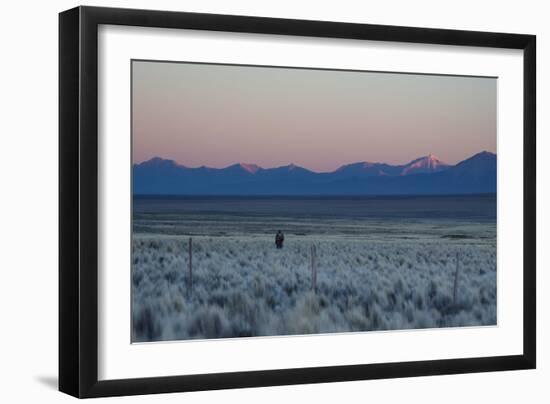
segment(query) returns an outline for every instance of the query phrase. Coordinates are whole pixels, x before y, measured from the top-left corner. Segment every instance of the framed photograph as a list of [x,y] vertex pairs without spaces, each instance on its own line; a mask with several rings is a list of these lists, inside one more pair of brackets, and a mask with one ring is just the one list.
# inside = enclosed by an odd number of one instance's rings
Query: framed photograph
[[175,12],[79,7],[59,14],[60,154],[59,389],[78,398],[477,372],[536,368],[535,209],[535,36],[527,35]]

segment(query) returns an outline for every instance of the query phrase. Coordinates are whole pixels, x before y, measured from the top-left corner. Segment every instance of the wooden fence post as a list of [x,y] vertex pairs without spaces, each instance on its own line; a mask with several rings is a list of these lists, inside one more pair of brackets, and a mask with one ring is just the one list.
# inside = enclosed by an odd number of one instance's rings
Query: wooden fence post
[[312,286],[311,286],[313,291],[316,292],[317,268],[316,270],[316,249],[315,244],[311,244],[311,266],[312,276],[311,274],[312,280]]
[[453,305],[456,305],[457,299],[458,282],[459,272],[459,254],[457,251],[456,256],[456,265],[454,281],[453,294]]
[[188,254],[189,258],[188,263],[188,285],[191,290],[193,285],[192,268],[192,237],[190,237],[188,243]]

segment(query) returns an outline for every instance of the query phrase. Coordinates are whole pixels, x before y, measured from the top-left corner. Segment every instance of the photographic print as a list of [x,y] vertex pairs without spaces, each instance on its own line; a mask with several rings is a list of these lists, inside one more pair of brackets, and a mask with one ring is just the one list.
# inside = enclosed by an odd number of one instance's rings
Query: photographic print
[[497,208],[497,77],[482,77],[138,60],[131,61],[132,132],[132,245],[131,296],[132,342],[142,342],[360,332],[413,329],[493,326],[497,324],[496,214]]

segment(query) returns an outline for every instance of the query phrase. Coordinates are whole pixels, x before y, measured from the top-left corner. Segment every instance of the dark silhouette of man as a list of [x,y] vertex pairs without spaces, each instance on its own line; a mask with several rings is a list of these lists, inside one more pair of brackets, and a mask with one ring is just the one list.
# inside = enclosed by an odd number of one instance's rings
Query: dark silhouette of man
[[277,250],[278,249],[283,249],[284,235],[281,230],[278,230],[275,237],[275,242]]

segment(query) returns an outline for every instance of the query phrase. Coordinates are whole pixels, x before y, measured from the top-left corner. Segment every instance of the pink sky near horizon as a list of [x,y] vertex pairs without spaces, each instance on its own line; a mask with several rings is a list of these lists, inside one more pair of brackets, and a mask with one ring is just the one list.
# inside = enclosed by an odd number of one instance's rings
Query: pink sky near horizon
[[172,159],[183,165],[191,167],[206,166],[221,168],[236,163],[256,164],[265,168],[295,164],[318,172],[331,171],[345,164],[364,161],[404,164],[416,158],[431,154],[452,165],[483,150],[496,152],[496,78],[488,78],[277,68],[242,66],[134,61],[132,67],[133,108],[132,112],[133,162],[138,163],[153,157]]

